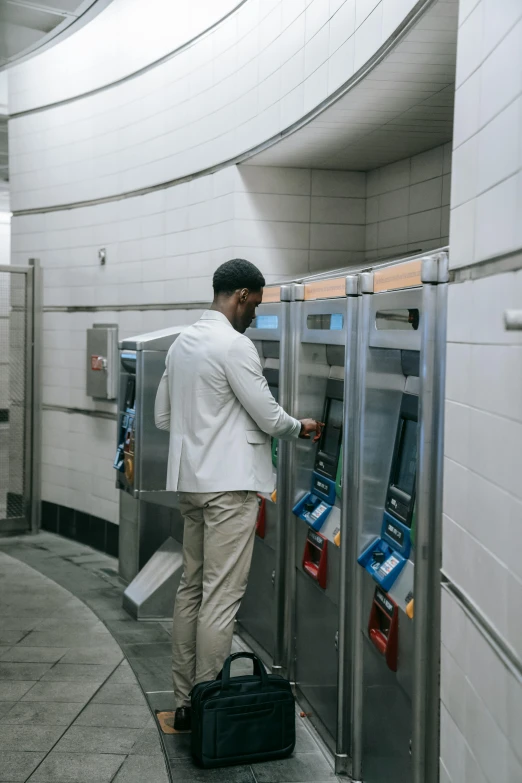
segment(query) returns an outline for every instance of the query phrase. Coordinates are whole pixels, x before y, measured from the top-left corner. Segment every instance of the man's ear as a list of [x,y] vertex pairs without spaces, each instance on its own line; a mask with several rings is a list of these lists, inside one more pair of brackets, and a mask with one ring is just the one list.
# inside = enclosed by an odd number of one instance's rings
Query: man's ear
[[239,302],[241,303],[245,303],[248,298],[249,293],[248,289],[244,288],[240,290],[239,298]]

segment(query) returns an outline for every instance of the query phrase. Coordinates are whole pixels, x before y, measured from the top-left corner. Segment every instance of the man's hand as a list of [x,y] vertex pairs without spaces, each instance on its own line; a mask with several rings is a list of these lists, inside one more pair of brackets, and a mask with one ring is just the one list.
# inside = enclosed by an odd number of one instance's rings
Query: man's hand
[[311,433],[316,433],[313,439],[314,444],[320,439],[322,432],[322,428],[324,427],[324,423],[319,422],[313,419],[307,418],[300,420],[301,425],[301,429],[299,437],[305,439],[310,439]]

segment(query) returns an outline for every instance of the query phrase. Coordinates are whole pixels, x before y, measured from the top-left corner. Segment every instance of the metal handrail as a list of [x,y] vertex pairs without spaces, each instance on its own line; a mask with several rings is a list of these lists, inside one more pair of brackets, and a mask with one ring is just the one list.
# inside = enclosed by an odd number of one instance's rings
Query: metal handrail
[[442,581],[442,590],[453,598],[459,605],[462,610],[489,645],[503,664],[521,685],[522,683],[522,660],[519,659],[514,651],[502,636],[490,622],[470,596],[452,581],[445,571],[441,569]]

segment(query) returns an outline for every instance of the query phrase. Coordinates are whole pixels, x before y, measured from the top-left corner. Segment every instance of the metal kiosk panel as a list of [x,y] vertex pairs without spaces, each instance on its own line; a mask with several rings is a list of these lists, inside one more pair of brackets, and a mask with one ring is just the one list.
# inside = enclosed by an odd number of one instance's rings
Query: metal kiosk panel
[[301,286],[297,295],[301,300],[292,303],[292,326],[296,335],[295,356],[294,413],[297,417],[310,416],[326,423],[320,442],[298,441],[294,447],[294,457],[290,477],[292,508],[288,522],[293,549],[288,558],[292,561],[294,578],[289,590],[288,599],[292,604],[292,612],[294,645],[291,650],[290,674],[295,680],[298,697],[311,715],[311,720],[330,746],[334,747],[337,727],[339,600],[340,592],[340,547],[342,498],[338,481],[343,433],[346,324],[346,277],[323,280]]
[[[241,632],[256,651],[271,665],[274,661],[277,630],[276,583],[277,571],[281,569],[283,559],[279,558],[281,524],[279,519],[280,511],[277,499],[277,492],[279,453],[279,442],[272,440],[272,457],[275,492],[259,494],[259,510],[251,568],[246,592],[243,598],[237,617]],[[285,409],[285,391],[281,368],[281,356],[285,349],[288,302],[281,302],[281,286],[264,288],[263,302],[257,309],[256,319],[246,333],[254,343],[259,354],[265,378],[274,397]],[[279,573],[279,580],[285,578]]]
[[438,691],[440,610],[440,476],[438,468],[442,446],[442,411],[444,368],[444,330],[447,269],[446,253],[432,255],[361,275],[362,291],[359,354],[360,420],[354,480],[361,487],[357,505],[357,564],[353,563],[353,678],[351,742],[351,775],[368,783],[434,783],[438,778]]
[[156,428],[154,420],[154,405],[157,389],[164,370],[167,351],[185,327],[178,326],[126,339],[120,342],[120,361],[118,431],[117,450],[114,465],[116,472],[116,484],[120,491],[120,552],[119,567],[121,578],[130,583],[124,595],[124,608],[137,619],[171,617],[175,594],[181,574],[181,554],[183,531],[183,521],[178,509],[176,493],[165,491],[169,442],[169,433]]

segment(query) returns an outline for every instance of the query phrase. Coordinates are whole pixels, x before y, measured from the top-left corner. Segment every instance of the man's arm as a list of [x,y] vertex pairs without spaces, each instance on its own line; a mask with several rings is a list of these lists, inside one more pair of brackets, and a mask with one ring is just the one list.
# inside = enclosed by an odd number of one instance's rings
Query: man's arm
[[271,393],[266,380],[262,373],[262,369],[258,354],[252,342],[247,338],[237,338],[230,348],[225,360],[225,371],[232,390],[243,406],[262,431],[273,437],[285,439],[297,438],[301,432],[301,422],[288,415],[276,401]]
[[168,367],[162,377],[156,394],[154,414],[155,422],[156,427],[162,430],[170,431],[170,421],[171,407],[168,382]]

